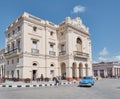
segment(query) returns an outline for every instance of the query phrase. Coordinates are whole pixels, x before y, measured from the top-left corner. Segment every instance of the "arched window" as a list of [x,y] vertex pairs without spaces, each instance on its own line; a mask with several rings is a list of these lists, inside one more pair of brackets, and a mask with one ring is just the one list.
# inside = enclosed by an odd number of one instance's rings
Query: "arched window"
[[53,64],[49,65],[52,67],[55,65]]
[[82,42],[80,38],[77,38],[77,44],[82,44]]
[[82,52],[82,40],[78,37],[76,41],[77,45],[77,51]]
[[37,64],[35,63],[33,63],[33,66],[37,66]]

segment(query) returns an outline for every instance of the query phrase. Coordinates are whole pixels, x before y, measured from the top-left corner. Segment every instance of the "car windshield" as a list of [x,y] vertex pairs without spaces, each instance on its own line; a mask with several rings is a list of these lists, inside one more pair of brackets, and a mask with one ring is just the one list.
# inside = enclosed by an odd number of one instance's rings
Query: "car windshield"
[[83,79],[93,79],[90,77],[83,77]]

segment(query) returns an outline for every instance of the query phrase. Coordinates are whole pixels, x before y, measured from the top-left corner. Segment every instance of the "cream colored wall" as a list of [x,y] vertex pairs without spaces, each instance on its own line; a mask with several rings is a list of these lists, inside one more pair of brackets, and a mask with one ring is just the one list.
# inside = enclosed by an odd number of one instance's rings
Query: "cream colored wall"
[[[21,43],[21,47],[22,51],[19,57],[19,64],[12,64],[8,65],[7,69],[11,71],[12,70],[20,70],[20,77],[23,78],[31,78],[32,76],[32,70],[37,70],[37,77],[40,77],[41,73],[42,74],[46,77],[50,77],[50,70],[54,70],[55,72],[55,76],[57,76],[61,75],[61,64],[63,61],[66,65],[66,76],[68,77],[72,77],[72,68],[71,70],[72,64],[75,62],[77,64],[77,68],[79,67],[79,63],[82,63],[84,69],[87,62],[89,69],[90,67],[89,74],[90,75],[92,75],[92,68],[91,45],[89,45],[90,40],[88,39],[89,37],[90,36],[79,31],[77,31],[71,28],[63,27],[57,33],[56,29],[58,29],[62,27],[56,28],[56,26],[50,26],[50,23],[47,21],[42,20],[41,23],[34,20],[28,18],[29,15],[28,14],[24,14],[28,19],[29,20],[24,20],[21,25],[22,25]],[[82,49],[84,53],[89,53],[90,57],[88,59],[84,60],[82,59],[74,60],[73,51],[77,51],[76,46],[76,40],[79,36],[80,37],[82,41]],[[33,39],[37,40],[37,49],[39,50],[39,54],[31,54],[32,42]],[[67,55],[59,56],[60,48],[60,44],[61,44],[65,43]],[[54,50],[56,53],[56,55],[55,56],[51,56],[49,55],[50,47],[50,42],[55,44],[54,46]],[[33,62],[36,62],[38,65],[35,67],[32,66]],[[34,31],[33,30],[33,26],[36,26],[37,28],[36,32]],[[51,63],[55,64],[54,65],[54,67],[50,67]],[[85,76],[85,70],[83,69],[83,76]],[[51,37],[50,33],[52,30],[53,34]],[[65,35],[61,36],[60,32],[61,34],[62,31],[64,34]],[[77,78],[78,76],[78,69],[77,71]],[[12,59],[13,58],[10,58],[10,62]],[[18,66],[17,68],[14,66]],[[6,44],[7,45],[8,41]],[[16,28],[15,26],[14,28]]]
[[[52,58],[50,57],[49,59],[45,58],[45,52],[47,56],[48,54],[49,56],[50,47],[49,42],[51,42],[55,43],[54,50],[56,52],[56,56],[58,54],[57,51],[57,40],[56,31],[48,28],[37,26],[37,28],[38,28],[36,32],[33,31],[33,26],[35,26],[37,25],[29,22],[24,22],[24,38],[23,36],[24,42],[24,49],[23,47],[25,55],[22,57],[24,57],[23,60],[23,65],[25,69],[23,71],[23,75],[27,75],[23,77],[27,78],[25,77],[31,77],[31,73],[30,75],[31,70],[38,70],[37,77],[41,77],[40,76],[42,73],[45,77],[49,77],[50,73],[50,70],[55,70],[55,75],[58,75],[58,73],[56,69],[58,68],[57,65],[58,67],[58,62],[57,58]],[[37,46],[38,44],[37,49],[39,49],[39,54],[37,55],[31,55],[32,41],[32,39],[34,39],[38,40],[37,44]],[[33,67],[32,65],[34,61],[38,63],[38,67],[34,68]],[[50,63],[54,63],[55,65],[55,67],[50,68]],[[50,35],[50,32],[53,31],[53,36]]]

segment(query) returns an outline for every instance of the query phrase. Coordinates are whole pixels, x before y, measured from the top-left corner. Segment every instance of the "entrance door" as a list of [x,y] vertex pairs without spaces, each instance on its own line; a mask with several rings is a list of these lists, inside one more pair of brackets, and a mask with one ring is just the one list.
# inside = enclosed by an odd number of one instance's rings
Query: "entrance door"
[[33,73],[33,77],[32,77],[34,81],[36,78],[37,70],[33,70],[32,75]]
[[54,76],[54,70],[50,70],[51,80]]

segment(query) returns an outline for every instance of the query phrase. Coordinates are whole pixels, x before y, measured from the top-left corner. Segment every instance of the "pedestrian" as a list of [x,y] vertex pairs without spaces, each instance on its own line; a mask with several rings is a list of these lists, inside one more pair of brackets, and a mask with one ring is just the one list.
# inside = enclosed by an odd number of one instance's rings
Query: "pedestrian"
[[59,85],[59,81],[57,77],[54,77],[55,85]]

